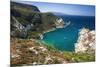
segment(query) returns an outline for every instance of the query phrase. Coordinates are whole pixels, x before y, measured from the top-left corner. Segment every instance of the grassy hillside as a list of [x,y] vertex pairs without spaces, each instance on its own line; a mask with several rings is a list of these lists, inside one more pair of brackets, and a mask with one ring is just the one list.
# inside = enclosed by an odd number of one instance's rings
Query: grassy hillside
[[61,64],[68,63],[83,62],[95,61],[94,58],[95,60],[94,52],[93,54],[83,53],[82,53],[66,52],[68,51],[64,52],[62,52],[55,49],[55,48],[48,46],[42,44],[42,45],[38,42],[36,40],[28,39],[12,38],[11,39],[11,53],[12,51],[11,56],[11,65],[13,66],[18,65],[16,66],[21,65],[34,65],[49,64]]
[[[31,34],[36,33],[42,33],[42,32],[47,30],[50,29],[54,28],[57,26],[55,25],[56,19],[59,17],[57,17],[51,13],[41,13],[37,7],[36,6],[32,6],[24,4],[17,3],[13,2],[11,2],[11,28],[15,28],[14,27],[12,23],[16,20],[12,19],[12,16],[15,17],[15,18],[22,26],[27,27],[27,25],[33,25],[30,30],[28,30],[29,37],[31,37]],[[12,29],[11,30],[12,32]],[[27,36],[28,38],[28,35]]]

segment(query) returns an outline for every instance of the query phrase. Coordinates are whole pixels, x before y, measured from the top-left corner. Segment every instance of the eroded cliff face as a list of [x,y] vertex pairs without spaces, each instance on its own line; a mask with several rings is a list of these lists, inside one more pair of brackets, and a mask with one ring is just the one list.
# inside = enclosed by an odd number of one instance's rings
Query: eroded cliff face
[[34,38],[38,38],[39,34],[41,34],[45,31],[49,30],[53,28],[59,27],[62,28],[64,24],[63,20],[58,19],[58,17],[54,15],[55,14],[49,12],[45,13],[41,13],[40,11],[36,6],[24,4],[22,3],[11,2],[11,36],[25,38],[25,37]]
[[41,24],[41,16],[38,14],[32,12],[40,12],[40,10],[35,6],[25,4],[13,2],[11,2],[11,36],[16,37],[26,38],[28,36],[28,32],[31,30],[36,30],[33,28],[39,25],[37,24]]
[[95,51],[95,30],[90,31],[89,29],[84,28],[82,29],[81,29],[79,33],[79,37],[76,44],[75,45],[75,52],[78,53],[94,53]]

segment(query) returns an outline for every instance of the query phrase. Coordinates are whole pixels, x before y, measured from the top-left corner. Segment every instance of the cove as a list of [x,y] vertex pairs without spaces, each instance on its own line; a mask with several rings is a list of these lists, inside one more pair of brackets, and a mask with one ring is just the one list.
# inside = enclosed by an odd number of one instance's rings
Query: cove
[[79,36],[78,34],[80,29],[84,27],[90,29],[91,30],[95,29],[95,17],[87,16],[75,16],[61,15],[62,16],[57,16],[63,19],[66,24],[68,22],[66,21],[71,21],[70,25],[64,28],[58,29],[57,29],[54,31],[46,33],[42,36],[44,36],[43,40],[47,45],[52,46],[53,46],[57,49],[63,51],[74,51],[75,50],[75,46],[74,48],[76,41],[77,43],[77,40]]

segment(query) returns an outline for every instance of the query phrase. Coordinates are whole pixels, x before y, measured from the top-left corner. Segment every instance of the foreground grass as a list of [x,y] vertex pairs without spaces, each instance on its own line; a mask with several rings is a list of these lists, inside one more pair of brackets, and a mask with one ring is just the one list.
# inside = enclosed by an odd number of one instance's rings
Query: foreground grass
[[[36,65],[51,64],[57,64],[70,63],[74,63],[78,62],[76,63],[83,62],[90,62],[95,61],[95,53],[90,54],[88,53],[78,53],[63,51],[65,52],[59,51],[53,47],[49,46],[43,45],[43,42],[41,45],[39,41],[39,44],[36,40],[32,39],[23,39],[15,38],[11,38],[11,62],[11,66],[26,65]],[[18,55],[19,56],[12,57],[14,55]],[[33,48],[31,51],[30,48]]]

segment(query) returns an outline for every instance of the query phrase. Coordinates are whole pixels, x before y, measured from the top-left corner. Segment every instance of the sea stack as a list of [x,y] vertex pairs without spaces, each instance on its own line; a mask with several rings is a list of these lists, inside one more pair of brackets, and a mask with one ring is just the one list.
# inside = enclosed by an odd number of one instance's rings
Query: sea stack
[[94,30],[90,31],[89,29],[83,28],[82,28],[79,33],[79,37],[76,44],[75,45],[75,53],[93,53],[95,50],[95,31]]

